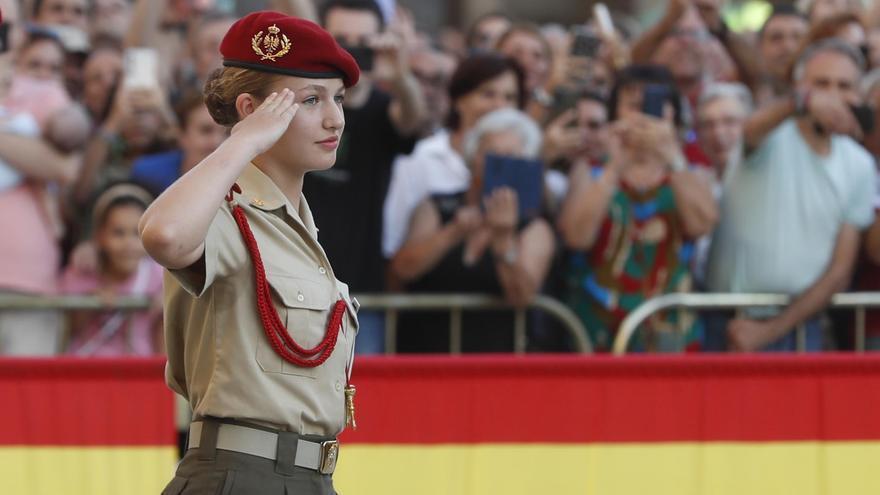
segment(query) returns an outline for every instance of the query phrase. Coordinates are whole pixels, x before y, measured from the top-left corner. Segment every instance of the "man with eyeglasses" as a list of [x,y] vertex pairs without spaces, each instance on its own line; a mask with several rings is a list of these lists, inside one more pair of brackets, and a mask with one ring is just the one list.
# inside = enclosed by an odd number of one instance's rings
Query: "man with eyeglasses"
[[592,167],[600,167],[607,160],[609,136],[607,100],[601,95],[591,90],[581,90],[575,94],[572,109],[555,117],[545,129],[544,138],[544,157],[550,166],[545,174],[545,181],[552,195],[553,205],[560,205],[568,190],[570,169],[574,164],[582,163]]
[[680,92],[694,105],[706,80],[727,80],[737,76],[748,82],[757,71],[751,56],[751,46],[744,37],[730,30],[722,19],[721,12],[724,5],[724,0],[670,0],[662,18],[639,38],[632,48],[632,62],[637,63],[648,63],[662,65],[669,69]]
[[[321,228],[319,239],[338,276],[346,280],[353,292],[380,292],[385,288],[385,264],[381,251],[382,219],[383,205],[390,181],[392,162],[397,155],[411,152],[426,119],[425,102],[418,82],[410,69],[399,31],[387,25],[379,6],[373,0],[331,0],[323,4],[320,16],[322,25],[343,47],[351,52],[361,69],[361,77],[356,85],[348,89],[343,106],[347,131],[341,138],[335,166],[330,170],[310,173],[305,177],[303,187],[316,221]],[[360,312],[359,351],[378,352],[383,351],[384,323],[381,313],[365,311]]]
[[728,167],[739,159],[739,148],[742,144],[743,128],[752,108],[752,98],[747,88],[738,83],[713,83],[705,89],[698,103],[696,115],[696,128],[701,148],[705,153],[719,183],[721,182]]
[[429,46],[412,49],[409,54],[409,61],[413,76],[418,81],[424,96],[429,123],[426,129],[429,133],[440,127],[448,112],[449,106],[449,97],[446,90],[449,80],[457,65],[455,58],[448,54]]

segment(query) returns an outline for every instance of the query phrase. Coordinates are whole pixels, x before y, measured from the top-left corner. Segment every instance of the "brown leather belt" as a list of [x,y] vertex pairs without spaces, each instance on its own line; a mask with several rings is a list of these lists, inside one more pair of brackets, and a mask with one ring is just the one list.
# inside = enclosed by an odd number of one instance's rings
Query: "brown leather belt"
[[[220,423],[218,427],[216,449],[238,452],[273,460],[277,460],[278,433],[236,424]],[[339,452],[339,445],[337,440],[318,442],[298,438],[294,464],[300,467],[314,470],[322,474],[332,474],[335,469]],[[196,421],[190,424],[189,441],[189,448],[198,448],[200,444],[203,421]]]

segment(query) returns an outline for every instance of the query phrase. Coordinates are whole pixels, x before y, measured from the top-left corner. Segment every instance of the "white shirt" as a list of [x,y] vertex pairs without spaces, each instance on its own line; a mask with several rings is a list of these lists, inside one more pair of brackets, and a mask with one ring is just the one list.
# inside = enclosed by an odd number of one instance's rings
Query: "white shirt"
[[398,157],[393,166],[391,179],[384,205],[382,250],[385,258],[391,258],[403,244],[406,239],[412,213],[423,200],[434,194],[462,192],[469,187],[471,179],[470,171],[463,159],[451,146],[449,133],[444,129],[418,142],[411,155]]
[[876,173],[873,157],[858,144],[846,136],[832,136],[830,153],[826,156],[817,155],[804,140],[794,119],[789,119],[772,132],[758,149],[733,171],[725,183],[721,203],[721,218],[713,239],[708,269],[708,282],[710,290],[725,292],[771,292],[798,294],[812,286],[823,274],[831,259],[840,227],[847,223],[861,229],[867,228],[874,219],[873,203]]

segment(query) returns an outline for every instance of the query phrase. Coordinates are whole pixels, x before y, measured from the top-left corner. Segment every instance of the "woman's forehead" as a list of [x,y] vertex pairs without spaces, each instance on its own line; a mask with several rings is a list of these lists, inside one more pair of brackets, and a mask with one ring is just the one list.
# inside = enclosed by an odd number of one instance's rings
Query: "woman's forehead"
[[323,79],[307,78],[292,76],[281,76],[279,80],[272,87],[277,89],[289,88],[295,92],[300,92],[309,90],[318,92],[335,93],[344,88],[344,84],[342,78],[331,78]]

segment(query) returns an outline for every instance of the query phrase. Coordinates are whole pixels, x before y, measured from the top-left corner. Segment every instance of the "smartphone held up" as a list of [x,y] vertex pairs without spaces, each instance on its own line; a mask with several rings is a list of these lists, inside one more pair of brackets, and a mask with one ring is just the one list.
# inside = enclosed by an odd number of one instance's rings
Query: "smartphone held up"
[[153,89],[159,87],[159,68],[158,53],[155,49],[149,48],[136,47],[127,49],[124,56],[124,66],[123,87],[127,89]]
[[666,104],[671,99],[671,93],[668,86],[660,84],[650,84],[645,87],[643,94],[642,107],[642,112],[647,115],[657,118],[663,118]]

